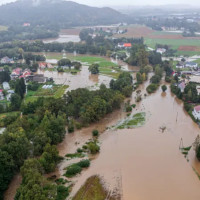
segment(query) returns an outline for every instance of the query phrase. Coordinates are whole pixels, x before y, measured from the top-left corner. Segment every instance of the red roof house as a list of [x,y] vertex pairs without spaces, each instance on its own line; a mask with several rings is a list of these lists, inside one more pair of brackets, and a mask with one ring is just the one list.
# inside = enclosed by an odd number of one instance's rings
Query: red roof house
[[124,43],[124,47],[129,48],[133,47],[132,46],[132,44],[130,43]]

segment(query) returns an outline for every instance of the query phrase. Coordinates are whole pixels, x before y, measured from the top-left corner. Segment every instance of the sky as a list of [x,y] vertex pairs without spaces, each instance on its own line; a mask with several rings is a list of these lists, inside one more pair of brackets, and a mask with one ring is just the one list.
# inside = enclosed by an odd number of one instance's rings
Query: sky
[[[200,6],[200,0],[164,0],[139,0],[141,1],[135,0],[73,0],[76,2],[92,6],[116,6],[139,5],[161,5],[178,4],[187,4]],[[16,0],[0,0],[0,4],[3,4],[11,2]]]

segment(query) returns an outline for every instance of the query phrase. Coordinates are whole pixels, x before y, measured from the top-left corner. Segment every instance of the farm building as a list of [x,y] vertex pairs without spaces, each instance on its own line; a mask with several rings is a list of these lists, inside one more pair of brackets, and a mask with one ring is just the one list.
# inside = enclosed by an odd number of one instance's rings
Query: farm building
[[180,69],[185,68],[185,63],[181,61],[182,62],[179,62],[176,66],[176,68]]
[[186,62],[185,65],[186,67],[193,68],[197,68],[198,66],[198,64],[194,62]]
[[165,53],[166,51],[166,49],[164,48],[158,48],[156,51],[156,52],[161,54],[161,55]]

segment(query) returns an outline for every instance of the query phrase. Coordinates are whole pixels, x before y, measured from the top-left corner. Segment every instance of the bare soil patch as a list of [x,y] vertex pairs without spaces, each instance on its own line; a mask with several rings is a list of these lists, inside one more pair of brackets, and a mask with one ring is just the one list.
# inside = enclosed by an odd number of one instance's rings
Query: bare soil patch
[[180,51],[200,51],[200,47],[194,46],[181,46],[177,49]]
[[60,34],[73,35],[79,35],[81,30],[82,29],[75,28],[73,29],[62,29],[60,33]]

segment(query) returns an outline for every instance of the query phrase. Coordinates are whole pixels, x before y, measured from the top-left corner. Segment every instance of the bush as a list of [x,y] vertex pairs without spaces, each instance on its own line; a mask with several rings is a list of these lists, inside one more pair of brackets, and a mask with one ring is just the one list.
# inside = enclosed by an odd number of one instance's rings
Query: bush
[[82,153],[84,151],[80,148],[78,148],[77,151],[77,153]]
[[168,76],[166,76],[165,79],[166,82],[169,83],[171,82],[171,78]]
[[95,137],[99,136],[99,131],[97,130],[93,130],[92,133],[93,136]]
[[129,105],[127,106],[126,107],[126,112],[131,112],[132,111],[132,107]]
[[136,107],[136,104],[133,104],[131,105],[133,109],[134,108]]
[[192,108],[193,107],[189,104],[185,102],[184,103],[184,108],[188,113]]
[[165,85],[162,86],[162,90],[164,93],[167,89],[167,86]]
[[79,165],[75,164],[72,165],[68,167],[67,166],[67,171],[65,175],[67,177],[72,177],[76,175],[82,171],[82,169]]
[[91,154],[95,154],[99,152],[100,151],[100,147],[95,143],[97,142],[92,142],[88,143],[88,148]]
[[152,84],[154,83],[150,84],[147,88],[148,89],[146,89],[149,94],[153,93],[158,89],[158,85],[156,84]]
[[57,193],[56,200],[64,200],[68,197],[69,193],[69,189],[67,187],[60,185],[58,185],[57,188]]
[[88,168],[90,165],[90,160],[86,159],[88,160],[83,160],[76,164],[80,167],[83,168]]
[[69,133],[73,133],[74,131],[74,125],[73,121],[70,121],[68,125],[68,131]]

